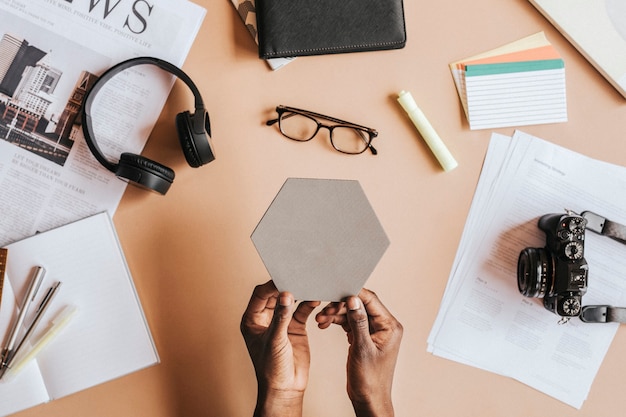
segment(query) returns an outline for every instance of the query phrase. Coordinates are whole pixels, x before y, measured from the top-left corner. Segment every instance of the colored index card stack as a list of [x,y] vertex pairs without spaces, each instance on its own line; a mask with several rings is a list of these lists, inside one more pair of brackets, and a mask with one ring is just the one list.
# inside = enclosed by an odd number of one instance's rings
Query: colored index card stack
[[556,50],[548,41],[542,31],[533,35],[484,53],[451,63],[450,68],[471,130],[563,122],[567,121],[567,110],[564,62]]

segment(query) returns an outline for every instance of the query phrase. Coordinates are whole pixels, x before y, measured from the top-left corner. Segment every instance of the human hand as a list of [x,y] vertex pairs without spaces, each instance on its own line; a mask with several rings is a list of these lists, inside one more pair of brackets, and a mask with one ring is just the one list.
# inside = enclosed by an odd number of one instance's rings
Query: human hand
[[347,389],[357,417],[388,417],[394,415],[391,392],[394,371],[403,332],[403,327],[387,309],[373,292],[363,288],[358,296],[348,297],[344,302],[328,304],[316,317],[319,328],[326,329],[334,323],[342,326],[347,335],[349,345],[347,367]]
[[306,328],[306,321],[319,302],[301,302],[296,309],[293,295],[287,292],[279,293],[272,280],[255,288],[246,310],[243,315],[240,328],[255,369],[258,385],[258,397],[254,416],[301,416],[303,395],[308,381],[310,358],[310,353]]

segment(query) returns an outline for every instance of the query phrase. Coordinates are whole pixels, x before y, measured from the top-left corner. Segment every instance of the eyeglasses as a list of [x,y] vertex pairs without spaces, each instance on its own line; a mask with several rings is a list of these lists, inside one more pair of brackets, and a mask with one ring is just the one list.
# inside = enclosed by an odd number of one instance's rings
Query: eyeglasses
[[[280,131],[285,137],[297,141],[303,142],[311,140],[319,131],[322,127],[329,130],[331,144],[337,151],[348,154],[359,154],[368,149],[376,156],[377,150],[371,145],[372,140],[378,135],[376,130],[342,120],[305,110],[280,105],[275,108],[279,118],[267,121],[266,125],[270,126],[278,122]],[[320,119],[334,123],[330,125],[323,124],[316,119]]]

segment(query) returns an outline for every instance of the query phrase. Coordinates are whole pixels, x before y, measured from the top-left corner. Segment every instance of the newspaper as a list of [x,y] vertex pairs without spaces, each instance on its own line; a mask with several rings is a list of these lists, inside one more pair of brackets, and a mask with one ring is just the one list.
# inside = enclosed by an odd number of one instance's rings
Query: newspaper
[[[83,96],[101,73],[118,62],[137,56],[158,57],[179,66],[183,64],[207,11],[186,0],[0,0],[0,246],[105,210],[113,215],[127,185],[97,163],[84,141],[79,114]],[[142,65],[126,70],[109,81],[97,96],[92,109],[95,136],[102,151],[111,161],[117,161],[121,152],[141,153],[176,78],[154,66]]]

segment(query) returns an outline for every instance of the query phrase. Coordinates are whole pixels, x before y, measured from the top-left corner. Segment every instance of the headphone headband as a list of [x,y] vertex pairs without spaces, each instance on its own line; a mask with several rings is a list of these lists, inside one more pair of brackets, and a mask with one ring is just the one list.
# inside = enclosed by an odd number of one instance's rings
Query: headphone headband
[[85,140],[91,152],[100,164],[120,178],[136,185],[162,194],[166,193],[174,179],[175,175],[173,170],[157,162],[136,154],[125,152],[121,154],[117,163],[108,160],[99,148],[95,140],[91,116],[91,109],[96,95],[107,81],[119,73],[131,67],[146,64],[155,66],[178,77],[187,85],[194,95],[195,107],[194,115],[187,111],[180,113],[176,116],[176,128],[184,156],[190,166],[195,168],[211,162],[215,157],[210,142],[210,125],[209,116],[205,109],[200,92],[189,76],[176,66],[166,61],[153,57],[138,57],[121,62],[104,72],[96,81],[90,90],[86,93],[81,110],[83,132]]
[[[186,73],[176,66],[164,60],[154,57],[138,57],[126,60],[119,63],[105,71],[97,80],[92,87],[86,94],[82,108],[83,131],[86,143],[94,156],[105,168],[112,172],[116,172],[118,165],[108,160],[100,149],[95,140],[95,136],[91,119],[91,108],[97,94],[102,87],[111,79],[116,75],[125,70],[132,67],[142,65],[153,65],[179,78],[187,85],[194,95],[195,110],[195,114],[200,114],[204,118],[204,104],[198,88]],[[194,129],[196,129],[195,122]]]

